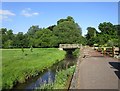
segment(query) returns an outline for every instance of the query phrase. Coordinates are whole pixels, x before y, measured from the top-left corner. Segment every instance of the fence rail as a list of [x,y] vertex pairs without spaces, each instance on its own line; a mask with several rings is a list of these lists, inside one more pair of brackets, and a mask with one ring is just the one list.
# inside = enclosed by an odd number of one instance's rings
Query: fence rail
[[101,54],[106,54],[112,57],[118,56],[119,54],[119,48],[117,47],[94,47],[95,51],[96,49],[97,51],[103,53]]

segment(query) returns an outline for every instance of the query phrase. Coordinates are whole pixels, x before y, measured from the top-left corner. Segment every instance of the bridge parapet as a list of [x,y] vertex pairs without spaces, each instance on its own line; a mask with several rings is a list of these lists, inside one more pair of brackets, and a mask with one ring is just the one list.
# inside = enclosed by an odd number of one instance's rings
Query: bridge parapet
[[61,44],[60,43],[59,48],[67,49],[78,48],[82,47],[81,46],[81,44]]

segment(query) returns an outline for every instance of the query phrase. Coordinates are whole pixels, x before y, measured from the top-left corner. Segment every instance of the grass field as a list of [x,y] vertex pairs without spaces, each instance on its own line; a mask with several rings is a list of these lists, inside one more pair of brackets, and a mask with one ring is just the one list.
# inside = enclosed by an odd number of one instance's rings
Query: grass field
[[59,61],[64,59],[66,53],[64,52],[66,51],[61,51],[55,48],[36,48],[35,50],[34,48],[32,53],[30,50],[31,49],[24,49],[24,52],[21,51],[21,49],[10,49],[6,50],[6,49],[4,50],[3,48],[2,53],[2,88],[5,89],[9,89],[13,87],[17,82],[21,83],[25,82],[25,79],[29,79],[29,77],[37,75],[38,73],[51,66],[55,63]]

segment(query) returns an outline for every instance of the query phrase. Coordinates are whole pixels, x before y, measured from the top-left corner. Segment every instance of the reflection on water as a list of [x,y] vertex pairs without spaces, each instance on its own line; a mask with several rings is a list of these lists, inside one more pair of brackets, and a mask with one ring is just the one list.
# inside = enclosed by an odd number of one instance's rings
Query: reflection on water
[[76,63],[76,59],[73,55],[67,54],[65,59],[62,61],[54,65],[50,68],[46,70],[39,75],[28,80],[24,83],[20,84],[19,84],[15,87],[12,89],[36,89],[34,88],[39,87],[45,83],[52,82],[54,82],[55,78],[56,72],[57,71],[68,68],[71,66],[72,66]]
[[54,73],[50,70],[49,70],[46,72],[41,76],[34,82],[30,83],[29,85],[24,88],[27,89],[34,89],[35,87],[39,87],[41,85],[39,84],[49,83],[47,82],[51,80],[51,82],[53,82],[55,78],[55,77]]

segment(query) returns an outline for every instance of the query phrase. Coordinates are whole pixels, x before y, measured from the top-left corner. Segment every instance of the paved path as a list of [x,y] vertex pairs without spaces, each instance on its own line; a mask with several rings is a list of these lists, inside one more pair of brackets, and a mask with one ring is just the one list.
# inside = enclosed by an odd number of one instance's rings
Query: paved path
[[82,57],[82,63],[81,61],[78,67],[79,71],[78,76],[78,84],[77,89],[116,89],[120,88],[120,86],[117,86],[120,85],[120,83],[118,85],[118,81],[120,82],[120,61],[119,61],[116,59],[105,56],[105,57],[101,54],[89,47],[88,47],[83,50],[83,51],[86,56],[85,55],[83,59]]

